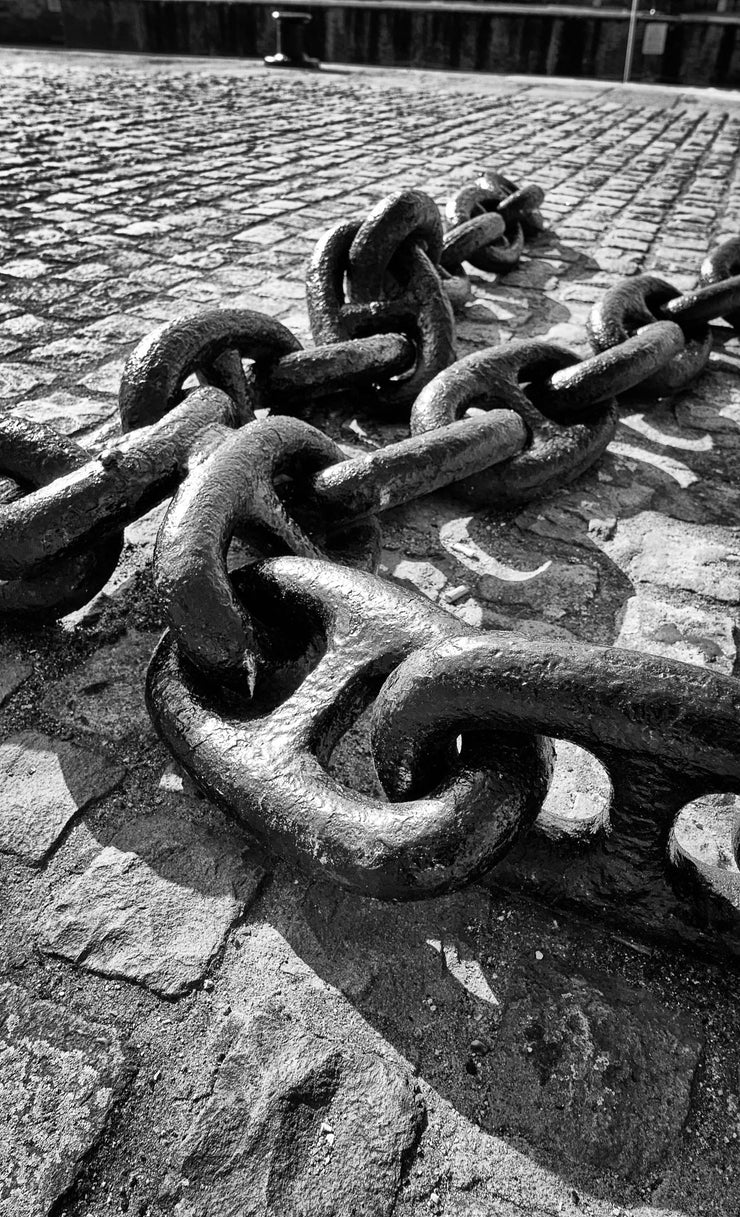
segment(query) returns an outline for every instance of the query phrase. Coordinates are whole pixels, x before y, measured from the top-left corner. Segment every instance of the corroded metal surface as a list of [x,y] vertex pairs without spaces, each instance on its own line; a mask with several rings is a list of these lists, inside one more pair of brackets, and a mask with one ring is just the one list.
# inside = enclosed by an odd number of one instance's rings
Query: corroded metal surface
[[[119,559],[123,539],[120,535],[84,552],[50,560],[25,576],[0,579],[0,613],[52,617],[84,605],[110,577]],[[24,490],[32,500],[35,493],[87,464],[90,455],[72,440],[42,425],[4,415],[0,419],[0,473],[10,476],[0,510],[0,523],[25,500]],[[12,567],[17,551],[11,530],[8,556]]]
[[393,258],[406,243],[421,246],[433,264],[438,263],[442,249],[443,231],[440,213],[430,196],[420,191],[399,191],[382,200],[363,221],[354,237],[349,252],[349,266],[348,273],[353,298],[360,300],[378,300],[383,294],[385,276],[392,268]]
[[[411,1217],[496,1212],[735,1216],[740,1212],[740,1141],[736,1140],[738,975],[730,940],[688,929],[717,881],[735,884],[737,795],[702,795],[679,811],[672,825],[666,872],[647,870],[608,904],[573,901],[591,838],[608,815],[609,781],[593,754],[558,740],[553,778],[538,818],[490,873],[462,891],[406,904],[364,898],[324,881],[319,852],[310,871],[264,856],[253,836],[194,786],[152,731],[143,702],[143,672],[164,623],[150,571],[160,510],[128,528],[119,568],[98,597],[56,626],[4,621],[0,630],[0,850],[5,1038],[0,1083],[9,1207],[67,1212],[219,1211],[286,1217],[301,1206],[341,1215],[365,1208]],[[429,187],[436,201],[491,162],[547,183],[549,235],[528,247],[513,280],[469,272],[477,301],[459,325],[460,354],[514,337],[548,336],[586,355],[578,330],[590,307],[618,277],[650,268],[687,292],[711,243],[736,231],[739,109],[719,93],[694,98],[640,91],[413,74],[283,74],[237,65],[14,53],[5,54],[6,203],[0,355],[6,410],[64,428],[93,455],[110,442],[120,361],[147,330],[178,314],[217,305],[264,309],[312,346],[302,307],[303,265],[315,233],[406,181]],[[383,565],[391,581],[420,589],[460,623],[658,651],[728,675],[737,670],[738,538],[738,338],[720,321],[709,370],[672,402],[634,395],[609,450],[578,482],[521,510],[476,512],[445,493],[385,517]],[[404,434],[404,425],[381,425],[364,407],[373,385],[305,406],[296,398],[280,403],[339,438],[344,452],[373,451]],[[279,615],[266,605],[273,648],[262,689],[289,696],[303,643],[298,614]],[[340,785],[376,795],[365,713],[339,742],[325,767]],[[536,898],[527,847],[541,873],[541,834],[568,831],[546,872],[558,904]],[[229,717],[234,690],[203,679],[217,714]],[[657,943],[651,897],[676,898]],[[260,390],[278,364],[258,368],[258,408],[276,408]],[[236,538],[230,561],[248,557]]]
[[422,598],[361,572],[295,558],[282,558],[254,568],[238,582],[240,601],[260,620],[260,650],[251,700],[245,684],[225,712],[222,696],[184,662],[172,635],[167,635],[154,654],[147,678],[147,700],[157,731],[202,789],[261,839],[269,849],[354,890],[386,899],[417,898],[460,887],[485,873],[536,815],[549,775],[550,749],[536,738],[482,731],[471,747],[422,798],[391,805],[349,789],[330,777],[324,767],[336,742],[377,691],[384,678],[412,649],[436,639],[440,642],[461,632],[461,624]]
[[344,342],[302,350],[281,357],[256,379],[259,397],[269,408],[279,410],[287,403],[299,406],[301,402],[354,388],[368,388],[379,382],[408,371],[416,359],[413,344],[402,334],[382,333],[353,339]]
[[[593,309],[588,320],[588,331],[594,349],[599,352],[615,347],[633,335],[638,328],[664,318],[663,306],[680,297],[679,291],[664,280],[652,275],[639,275],[622,282],[609,289],[602,300]],[[643,389],[658,396],[665,396],[678,391],[690,383],[706,366],[712,346],[712,336],[706,324],[688,322],[685,331],[685,346],[670,363],[643,382]]]
[[478,185],[497,194],[499,199],[499,209],[506,219],[515,219],[521,223],[525,236],[535,237],[546,227],[539,208],[545,197],[545,192],[536,184],[528,183],[520,187],[496,170],[490,169],[484,171],[477,179]]
[[[159,535],[155,553],[155,577],[159,593],[185,654],[204,671],[233,680],[252,673],[251,649],[254,639],[252,625],[236,598],[227,571],[226,555],[233,536],[237,532],[264,554],[287,552],[309,557],[325,556],[327,541],[312,538],[291,515],[276,487],[277,476],[309,476],[344,459],[340,448],[324,434],[297,419],[282,418],[258,421],[236,433],[193,472],[172,501]],[[378,533],[375,521],[358,525],[328,542],[331,557],[372,568],[377,563]]]
[[481,417],[454,422],[443,429],[418,435],[328,467],[311,479],[311,495],[324,517],[333,522],[340,522],[389,509],[456,483],[478,472],[489,469],[509,459],[524,448],[527,441],[527,429],[521,417],[513,411],[498,410]]
[[0,577],[13,578],[25,575],[45,561],[82,545],[94,545],[98,539],[118,530],[170,495],[189,469],[222,441],[237,420],[234,402],[218,389],[198,390],[156,424],[138,430],[108,445],[96,459],[89,460],[65,476],[60,476],[5,508],[0,519]]
[[551,420],[534,406],[520,386],[520,381],[543,379],[554,371],[577,364],[577,357],[563,348],[533,340],[511,342],[503,346],[478,352],[464,358],[433,380],[419,396],[412,411],[411,430],[415,435],[447,425],[470,409],[504,408],[513,410],[522,417],[530,432],[530,442],[524,451],[507,462],[456,484],[452,492],[479,506],[506,506],[527,501],[568,483],[596,460],[613,437],[617,422],[616,407],[610,403],[590,412],[587,420],[565,426]]
[[[342,222],[329,231],[316,246],[306,277],[307,305],[314,341],[322,343],[340,342],[374,333],[401,332],[413,343],[417,355],[412,369],[378,386],[372,397],[373,408],[394,412],[405,410],[432,376],[455,360],[454,323],[451,308],[430,255],[417,242],[417,237],[430,247],[435,261],[440,255],[442,237],[440,216],[430,199],[422,206],[420,192],[409,192],[411,197],[406,205],[406,195],[392,196],[389,204],[366,229],[359,221]],[[438,223],[429,228],[432,207]],[[386,289],[389,270],[392,280],[390,297]],[[345,275],[350,296],[345,296]]]
[[710,285],[699,287],[667,302],[662,306],[662,313],[667,317],[675,320],[680,324],[689,324],[709,321],[721,316],[734,314],[740,301],[740,273]]
[[[492,878],[546,900],[604,915],[617,912],[645,930],[691,942],[704,938],[740,956],[740,872],[734,859],[698,867],[673,839],[678,816],[686,803],[710,792],[740,793],[740,682],[684,664],[619,649],[493,633],[488,636],[462,637],[431,645],[409,657],[386,682],[373,709],[373,752],[385,790],[396,800],[417,797],[439,780],[454,752],[454,740],[470,730],[525,731],[566,739],[588,750],[604,764],[613,792],[607,818],[595,820],[588,835],[573,832],[566,821],[538,823]],[[726,831],[721,821],[709,827],[709,834]]]
[[[479,248],[469,253],[466,259],[479,269],[491,272],[505,272],[518,263],[524,244],[524,233],[521,223],[514,217],[505,218],[504,234],[494,239],[482,239]],[[454,229],[489,211],[497,214],[502,198],[502,190],[474,184],[464,187],[454,195],[447,205],[447,217]]]
[[544,381],[533,383],[529,390],[529,397],[543,413],[555,420],[572,421],[591,412],[593,405],[618,396],[643,383],[673,360],[684,349],[685,341],[680,327],[672,321],[652,323],[639,329],[636,334],[615,346],[554,373]]
[[[224,676],[239,673],[254,641],[253,627],[240,608],[229,579],[225,555],[235,533],[261,554],[285,551],[310,558],[328,555],[338,562],[374,569],[377,557],[377,525],[364,517],[415,498],[506,458],[521,448],[527,434],[517,414],[498,412],[493,418],[456,424],[442,432],[405,440],[380,451],[346,460],[338,447],[320,431],[297,419],[280,418],[258,421],[234,435],[189,477],[170,506],[156,545],[155,574],[158,591],[186,655],[203,670]],[[279,479],[290,478],[290,490],[279,491]]]
[[[724,242],[708,256],[702,264],[699,277],[701,283],[706,285],[719,283],[723,280],[740,275],[740,237],[735,237]],[[725,320],[736,329],[740,331],[740,308],[724,314]]]
[[467,260],[473,262],[476,253],[489,244],[504,236],[506,225],[500,214],[492,212],[487,212],[456,224],[444,237],[440,259],[441,265],[451,273],[456,272],[462,262]]
[[136,347],[127,361],[120,386],[119,405],[123,430],[127,431],[156,422],[178,403],[183,383],[192,372],[202,372],[207,381],[227,393],[238,407],[240,422],[253,420],[252,398],[242,369],[241,358],[271,362],[281,356],[300,349],[300,343],[286,327],[261,313],[233,309],[200,312],[194,317],[180,318],[155,330]]
[[[14,420],[0,419],[0,437],[8,441],[9,456],[3,470],[36,485],[35,490],[3,506],[0,512],[0,578],[0,609],[5,612],[30,611],[59,616],[87,602],[107,582],[120,557],[123,527],[169,496],[191,467],[219,445],[238,417],[233,401],[218,389],[200,389],[160,421],[112,443],[93,460],[83,448],[76,453],[70,441],[59,442],[47,430]],[[39,473],[33,474],[33,451],[39,452]]]
[[[551,748],[538,735],[560,735],[589,748],[607,765],[615,790],[610,820],[592,826],[588,859],[607,890],[617,891],[622,873],[664,864],[677,810],[678,756],[687,799],[736,791],[737,757],[726,739],[737,718],[737,681],[689,680],[676,665],[648,662],[643,683],[628,652],[475,638],[448,617],[373,580],[380,549],[378,513],[445,486],[476,506],[510,508],[564,487],[598,460],[615,433],[617,396],[638,385],[648,393],[680,387],[706,363],[711,342],[706,321],[734,308],[739,276],[731,275],[682,296],[664,280],[642,275],[616,285],[591,314],[590,333],[599,353],[586,360],[543,340],[513,340],[454,361],[455,330],[442,272],[462,301],[469,286],[461,262],[491,257],[512,266],[523,246],[523,224],[536,233],[542,192],[490,172],[454,197],[449,214],[459,222],[445,238],[433,200],[419,191],[398,191],[361,219],[336,224],[318,244],[306,279],[311,323],[320,346],[306,352],[289,329],[259,312],[211,309],[168,324],[140,343],[126,365],[119,399],[124,435],[94,459],[28,425],[4,424],[11,455],[0,471],[0,605],[62,611],[96,591],[117,562],[123,527],[175,491],[155,545],[155,580],[171,629],[151,668],[150,698],[158,729],[199,782],[269,844],[363,892],[403,899],[460,886],[501,860],[536,815],[546,791]],[[412,650],[436,642],[391,681],[377,704],[375,749],[381,778],[393,799],[429,780],[440,789],[398,818],[378,803],[337,788],[320,765],[389,672]],[[410,438],[350,459],[321,431],[280,411],[300,412],[304,402],[360,389],[380,412],[411,406]],[[249,559],[290,553],[304,560],[231,574],[230,547],[236,539]],[[723,904],[704,865],[701,898],[734,933],[734,894]],[[671,856],[686,888],[696,870],[686,836],[674,833]],[[463,752],[450,760],[441,736],[463,722]],[[533,886],[545,895],[559,875],[557,850]],[[552,846],[542,825],[526,838],[537,858]],[[521,693],[515,709],[501,710],[500,683]],[[601,889],[585,877],[583,904],[597,908]],[[185,394],[184,383],[193,372],[212,385]],[[714,268],[733,270],[735,251],[725,249]],[[491,761],[490,725],[512,734],[495,739],[497,762]],[[615,860],[617,880],[597,851],[602,848]],[[260,795],[269,770],[272,794]],[[255,407],[273,414],[257,421]]]

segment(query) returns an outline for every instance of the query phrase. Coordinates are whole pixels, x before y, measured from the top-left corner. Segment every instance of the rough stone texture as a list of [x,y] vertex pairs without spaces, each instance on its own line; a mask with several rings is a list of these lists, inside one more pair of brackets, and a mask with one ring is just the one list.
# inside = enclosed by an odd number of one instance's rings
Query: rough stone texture
[[613,543],[604,547],[607,553],[638,583],[648,583],[680,591],[686,591],[733,605],[740,603],[740,532],[731,528],[711,527],[670,520],[654,512],[642,512],[633,519],[618,525]]
[[612,794],[612,784],[606,769],[591,753],[565,740],[556,740],[555,745],[555,761],[551,783],[538,819],[541,826],[552,832],[565,829],[570,833],[581,833],[586,835],[608,820]]
[[32,665],[10,654],[3,647],[0,651],[0,707],[21,687],[32,671]]
[[184,1194],[175,1207],[176,1217],[281,1217],[286,1213],[330,1217],[338,1213],[364,1217],[387,1217],[392,1212],[402,1170],[421,1131],[423,1110],[415,1100],[412,1078],[375,1053],[356,1053],[351,1043],[328,1040],[296,1020],[270,1011],[248,1018],[231,1017],[221,1033],[223,1060],[212,1081],[212,1092],[181,1148],[179,1160],[180,1181],[172,1188]]
[[182,994],[202,979],[221,946],[231,925],[242,914],[258,889],[264,871],[246,855],[244,842],[232,835],[216,837],[211,831],[187,819],[170,814],[138,821],[114,838],[82,875],[62,888],[41,929],[42,948],[99,973],[133,980],[168,998]]
[[55,1202],[72,1183],[83,1156],[89,1152],[102,1133],[118,1091],[126,1079],[126,1064],[117,1035],[107,1027],[79,1018],[49,1001],[31,1001],[22,990],[6,983],[0,987],[0,1117],[4,1134],[0,1139],[0,1211],[7,1217],[45,1217]]
[[11,737],[0,745],[0,850],[16,855],[29,862],[41,861],[77,812],[113,789],[122,780],[123,770],[100,755],[39,733],[25,732]]
[[631,597],[625,605],[616,642],[619,646],[665,656],[682,662],[708,666],[716,671],[732,674],[737,658],[737,650],[732,619],[719,609],[694,603],[686,605],[672,605],[645,595]]
[[644,994],[613,983],[608,977],[584,978],[553,973],[544,968],[521,972],[504,1006],[499,1033],[485,1065],[486,1074],[496,1081],[490,1091],[491,1123],[522,1134],[555,1157],[565,1154],[575,1165],[589,1163],[631,1178],[640,1178],[657,1167],[680,1136],[689,1111],[689,1103],[701,1047],[688,1020],[668,1015]]
[[43,709],[58,721],[72,724],[80,730],[113,739],[135,733],[151,734],[152,729],[144,701],[143,674],[158,637],[155,633],[140,633],[132,629],[115,643],[102,648],[68,676],[54,683],[43,700]]
[[[265,1202],[288,1217],[367,1204],[398,1217],[737,1217],[740,1204],[740,994],[737,975],[670,950],[479,888],[413,906],[381,907],[278,869],[252,900],[259,871],[246,841],[174,771],[149,725],[142,697],[144,667],[163,623],[148,573],[160,510],[130,528],[120,567],[100,597],[56,627],[3,633],[2,737],[38,731],[99,749],[127,770],[118,790],[83,809],[39,872],[0,853],[0,970],[38,999],[85,1018],[93,1057],[99,1020],[136,1050],[139,1071],[118,1119],[98,1141],[54,1217],[169,1217],[220,1209],[235,1217],[274,1171]],[[264,310],[310,343],[303,297],[304,262],[325,227],[406,186],[427,189],[438,202],[487,164],[545,187],[548,229],[509,277],[473,274],[475,299],[457,325],[460,354],[518,336],[551,337],[586,355],[585,317],[618,275],[645,269],[688,289],[709,246],[736,233],[740,206],[740,105],[731,97],[435,74],[347,71],[271,74],[252,64],[1,53],[0,360],[4,407],[52,423],[97,452],[114,432],[119,371],[137,337],[163,321],[206,305]],[[462,621],[538,637],[626,643],[737,675],[739,340],[717,324],[711,367],[697,384],[667,403],[638,395],[622,407],[619,434],[596,468],[559,493],[510,513],[474,511],[449,493],[386,514],[382,572],[434,598]],[[405,435],[405,422],[382,423],[357,393],[306,414],[350,451],[368,451]],[[565,745],[548,808],[587,824],[608,797],[598,765]],[[331,763],[338,778],[373,790],[365,717],[346,734]],[[293,1100],[308,1063],[336,1060],[342,1061],[316,1108]],[[367,1110],[352,1073],[367,1084],[373,1173],[343,1138]],[[700,850],[708,813],[702,808],[681,839]],[[274,1168],[288,1152],[297,1169],[280,1190]],[[392,1116],[387,1128],[371,1114],[382,1093]],[[542,1046],[561,1062],[541,1081]],[[411,1077],[420,1090],[422,1120],[411,1107]],[[29,1204],[49,1208],[30,1188]]]
[[[369,1032],[380,1052],[392,1051],[415,1068],[429,1123],[399,1196],[399,1212],[434,1210],[433,1193],[438,1192],[440,1213],[459,1191],[534,1215],[570,1212],[573,1189],[588,1212],[611,1216],[615,1207],[634,1203],[661,1178],[668,1184],[655,1199],[656,1215],[682,1194],[676,1186],[682,1154],[692,1154],[700,1129],[685,1128],[712,1067],[702,1056],[706,1050],[702,1021],[693,1010],[681,1010],[669,985],[644,984],[636,971],[615,963],[614,944],[602,930],[593,930],[574,953],[566,925],[531,908],[491,904],[479,889],[431,902],[395,906],[301,885],[279,875],[246,927],[238,950],[228,950],[218,987],[223,1000],[279,1009],[333,1041],[335,1026],[344,1024],[348,1041],[364,1046]],[[652,964],[638,953],[632,959],[646,964],[645,977]]]

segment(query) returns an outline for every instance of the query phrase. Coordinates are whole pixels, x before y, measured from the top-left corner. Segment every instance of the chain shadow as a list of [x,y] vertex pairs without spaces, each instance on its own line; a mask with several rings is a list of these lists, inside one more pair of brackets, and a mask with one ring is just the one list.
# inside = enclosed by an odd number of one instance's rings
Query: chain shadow
[[455,1134],[450,1128],[449,1170],[444,1182],[492,1199],[523,1203],[521,1156],[548,1172],[549,1187],[569,1212],[573,1190],[615,1204],[634,1203],[667,1180],[659,1201],[697,1212],[702,1189],[725,1178],[720,1172],[701,1179],[681,1179],[682,1136],[692,1127],[691,1096],[701,1071],[700,1012],[689,985],[678,979],[669,1000],[656,977],[632,977],[601,930],[574,922],[558,923],[538,907],[507,903],[476,888],[416,904],[389,905],[339,892],[324,884],[283,881],[279,877],[259,911],[307,967],[304,982],[316,987],[316,977],[342,994],[360,1015],[439,1097],[470,1123],[459,1162],[456,1158]]

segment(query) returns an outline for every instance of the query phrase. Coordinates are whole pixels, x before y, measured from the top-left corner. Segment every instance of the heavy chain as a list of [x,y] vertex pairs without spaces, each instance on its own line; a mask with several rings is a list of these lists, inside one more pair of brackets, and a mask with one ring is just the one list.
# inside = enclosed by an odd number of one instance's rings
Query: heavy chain
[[[489,171],[450,200],[446,235],[435,203],[420,191],[398,192],[361,219],[340,222],[319,241],[307,273],[308,310],[316,346],[307,352],[287,328],[258,312],[214,310],[166,325],[142,342],[127,362],[119,395],[123,437],[92,460],[78,446],[35,424],[0,417],[0,611],[49,617],[82,605],[107,581],[120,556],[123,527],[175,492],[157,540],[153,574],[170,626],[150,665],[146,692],[158,733],[202,788],[275,851],[360,892],[397,900],[453,889],[495,870],[499,882],[593,911],[610,911],[660,933],[740,949],[740,876],[735,865],[702,866],[683,849],[674,829],[683,804],[705,793],[740,793],[740,684],[696,668],[609,648],[525,641],[505,632],[482,635],[419,597],[376,579],[380,512],[444,486],[480,507],[512,507],[567,484],[600,458],[617,428],[616,396],[635,388],[660,397],[686,386],[705,367],[712,343],[708,322],[722,315],[740,330],[740,240],[727,241],[702,265],[699,288],[685,295],[655,276],[640,275],[615,285],[593,311],[587,328],[595,354],[587,360],[545,341],[516,340],[456,360],[453,309],[462,310],[472,291],[463,263],[502,274],[516,264],[526,240],[541,231],[542,191]],[[607,767],[613,786],[612,810],[584,846],[562,826],[556,835],[538,820],[552,771],[551,737],[563,737],[591,751]],[[409,438],[349,460],[331,439],[298,417],[307,401],[356,395],[381,417],[409,416]],[[326,765],[338,739],[372,699],[375,766],[390,803],[362,796],[330,778]],[[230,574],[227,553],[235,535],[256,554],[281,556]],[[187,393],[183,384],[194,371],[204,387]]]

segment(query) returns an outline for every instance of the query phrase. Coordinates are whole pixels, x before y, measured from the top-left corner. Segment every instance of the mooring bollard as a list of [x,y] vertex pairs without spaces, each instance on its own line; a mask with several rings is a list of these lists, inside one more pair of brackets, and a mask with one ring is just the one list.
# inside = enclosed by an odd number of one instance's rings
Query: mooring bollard
[[304,35],[304,28],[311,20],[310,13],[294,10],[273,10],[272,14],[277,26],[277,44],[276,53],[264,57],[265,64],[269,67],[282,67],[320,69],[320,62],[306,54],[303,43]]

